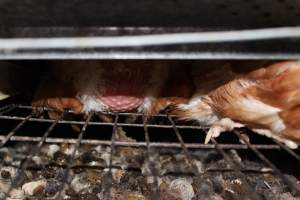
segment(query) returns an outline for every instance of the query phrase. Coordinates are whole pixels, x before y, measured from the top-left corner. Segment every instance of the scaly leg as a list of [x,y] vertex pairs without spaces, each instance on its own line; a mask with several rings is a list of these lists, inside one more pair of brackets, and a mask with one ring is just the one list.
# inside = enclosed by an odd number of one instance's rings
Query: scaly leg
[[224,118],[214,123],[210,128],[206,136],[205,140],[205,144],[207,144],[213,136],[213,138],[215,138],[219,136],[221,132],[231,131],[235,128],[239,128],[244,127],[244,125],[239,123],[237,123],[228,118]]

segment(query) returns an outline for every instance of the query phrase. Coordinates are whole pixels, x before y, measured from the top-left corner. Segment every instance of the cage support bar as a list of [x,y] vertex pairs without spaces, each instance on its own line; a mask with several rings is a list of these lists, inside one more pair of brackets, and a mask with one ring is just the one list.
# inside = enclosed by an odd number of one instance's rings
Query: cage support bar
[[52,49],[65,49],[98,48],[127,47],[151,46],[183,44],[206,43],[226,42],[247,41],[268,40],[272,39],[293,38],[300,38],[300,27],[295,27],[286,27],[272,28],[226,31],[204,32],[171,33],[145,35],[123,36],[105,36],[93,37],[53,38],[14,38],[0,39],[0,50],[11,51],[16,50],[37,49],[35,50]]
[[[58,122],[61,124],[71,124],[84,125],[85,122],[79,121],[66,120],[62,120]],[[52,123],[56,120],[48,119],[30,118],[29,121],[38,122],[48,123]],[[194,126],[178,125],[177,128],[180,129],[199,129],[201,130],[205,127]],[[110,126],[114,126],[114,123],[106,122],[89,122],[88,125],[98,125],[102,126],[105,125]],[[145,125],[150,128],[172,128],[172,125],[162,125],[150,124]],[[127,123],[118,123],[119,126],[136,127],[143,127],[143,124]],[[0,119],[20,120],[24,120],[24,117],[10,116],[0,116]]]
[[[12,179],[11,184],[8,190],[9,191],[5,193],[5,197],[7,197],[12,190],[13,189],[15,188],[21,175],[26,168],[28,164],[29,161],[40,152],[40,150],[46,139],[51,132],[54,128],[60,119],[62,119],[64,115],[64,113],[62,113],[60,117],[56,119],[56,121],[52,124],[51,125],[44,134],[43,136],[37,145],[32,149],[30,151],[27,156],[23,159],[21,161],[18,167],[16,176]],[[44,169],[44,164],[42,164],[43,166]]]
[[0,148],[2,148],[10,139],[27,121],[32,117],[33,113],[32,111],[28,116],[23,119],[14,129],[7,134],[5,138],[1,141]]
[[88,125],[88,123],[91,119],[93,115],[93,113],[89,113],[89,114],[86,120],[85,119],[85,124],[83,125],[81,130],[76,141],[75,146],[73,150],[69,159],[68,166],[67,164],[67,169],[65,170],[63,175],[62,182],[58,191],[58,192],[55,197],[55,200],[59,200],[63,199],[61,194],[62,192],[65,188],[69,181],[70,173],[70,171],[73,166],[76,153],[80,145],[84,134]]
[[223,149],[222,149],[214,138],[211,138],[211,140],[214,144],[216,148],[216,149],[222,156],[228,164],[232,167],[235,172],[239,174],[240,178],[242,179],[244,184],[245,184],[245,188],[248,193],[249,196],[251,196],[251,199],[255,199],[259,200],[261,199],[258,195],[251,187],[248,181],[245,176],[246,175],[242,173],[240,164],[236,162],[227,155]]
[[250,144],[248,140],[236,130],[234,130],[234,132],[239,138],[241,140],[248,146],[257,157],[267,165],[272,168],[276,175],[282,179],[289,187],[293,195],[300,196],[300,189],[295,186],[286,176],[282,174],[278,168],[268,159],[259,151],[254,147]]
[[[181,148],[180,144],[176,142],[151,142],[151,147],[154,148]],[[215,145],[210,144],[190,143],[185,143],[186,147],[192,149],[214,149]],[[12,141],[18,141],[37,142],[41,140],[41,137],[19,136],[13,136],[9,139]],[[146,147],[146,143],[144,142],[130,142],[116,141],[115,144],[116,146],[135,147]],[[64,138],[55,138],[50,137],[46,138],[46,143],[76,143],[76,139]],[[84,139],[80,142],[83,144],[104,145],[110,145],[111,143],[110,141],[104,140],[88,139]],[[243,144],[220,144],[220,146],[224,149],[248,149],[247,145]],[[253,144],[254,147],[258,149],[275,149],[280,150],[280,146],[275,144],[266,145],[264,144]],[[0,140],[4,140],[6,136],[0,135]]]
[[13,104],[8,104],[10,105],[6,105],[0,108],[0,114],[4,114],[4,113],[13,109],[17,106]]
[[177,128],[175,123],[172,118],[173,117],[168,116],[168,118],[171,123],[173,127],[174,132],[177,138],[181,145],[183,151],[189,162],[190,166],[191,168],[192,166],[192,170],[197,176],[200,175],[200,172],[190,153],[189,153],[187,148]]
[[299,165],[300,165],[300,156],[298,155],[292,150],[285,145],[278,141],[272,138],[271,138],[273,142],[275,142],[277,144],[289,154],[297,160]]
[[112,170],[113,162],[113,156],[115,152],[115,147],[116,137],[118,125],[119,113],[115,113],[112,134],[110,144],[110,150],[108,168],[109,168],[104,180],[104,193],[105,199],[111,199],[111,189],[113,182]]
[[147,126],[146,127],[147,121],[147,119],[143,114],[144,135],[145,137],[147,150],[146,151],[146,162],[148,162],[150,172],[152,175],[154,179],[154,189],[153,199],[161,200],[162,199],[159,188],[158,179],[158,173],[155,167],[155,163],[152,160],[150,156],[151,155],[153,151],[150,145],[150,139]]

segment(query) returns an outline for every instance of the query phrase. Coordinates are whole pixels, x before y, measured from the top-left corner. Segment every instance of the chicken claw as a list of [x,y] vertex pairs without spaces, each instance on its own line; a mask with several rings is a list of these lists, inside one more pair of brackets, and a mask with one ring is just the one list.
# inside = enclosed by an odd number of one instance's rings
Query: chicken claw
[[244,126],[244,125],[235,122],[228,118],[224,118],[220,120],[212,125],[208,132],[206,136],[205,141],[204,143],[206,144],[212,139],[210,138],[215,138],[219,136],[221,132],[231,131],[235,128],[240,128]]

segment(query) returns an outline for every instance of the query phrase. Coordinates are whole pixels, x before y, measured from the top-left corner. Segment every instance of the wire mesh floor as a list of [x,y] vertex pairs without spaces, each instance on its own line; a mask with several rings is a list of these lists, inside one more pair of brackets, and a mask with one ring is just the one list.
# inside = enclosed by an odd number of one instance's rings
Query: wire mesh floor
[[210,144],[203,144],[208,127],[201,127],[195,123],[185,124],[177,121],[175,117],[163,114],[155,116],[150,120],[146,120],[142,114],[130,113],[91,113],[87,116],[78,116],[69,111],[62,112],[57,119],[47,119],[48,108],[35,108],[23,105],[9,104],[0,108],[0,165],[0,198],[29,199],[175,199],[291,199],[300,195],[299,168],[300,158],[298,150],[292,150],[281,144],[268,138],[262,137],[252,133],[246,129],[238,129],[230,133],[225,133],[216,139],[212,139]]

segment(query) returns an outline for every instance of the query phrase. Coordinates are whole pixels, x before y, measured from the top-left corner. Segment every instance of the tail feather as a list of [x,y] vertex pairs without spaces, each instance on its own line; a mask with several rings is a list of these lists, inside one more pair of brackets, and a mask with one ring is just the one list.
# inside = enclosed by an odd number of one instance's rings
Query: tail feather
[[285,125],[286,125],[286,129],[282,132],[282,137],[292,140],[300,144],[300,106],[298,106],[287,110],[285,110],[279,113],[280,118],[283,120]]

